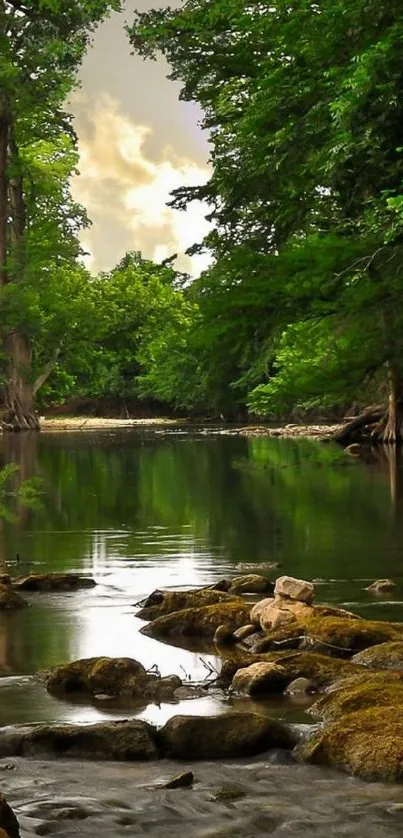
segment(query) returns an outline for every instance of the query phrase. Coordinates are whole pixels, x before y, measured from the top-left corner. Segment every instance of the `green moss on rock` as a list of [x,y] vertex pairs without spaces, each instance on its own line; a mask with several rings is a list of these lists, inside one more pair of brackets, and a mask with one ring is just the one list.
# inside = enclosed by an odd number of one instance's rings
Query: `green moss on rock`
[[219,603],[237,601],[239,598],[234,594],[208,588],[203,589],[183,591],[154,591],[147,599],[144,606],[135,614],[138,618],[149,621],[155,620],[159,617],[190,608],[202,607]]
[[172,636],[178,637],[185,636],[197,636],[209,638],[213,638],[218,626],[225,625],[231,632],[248,623],[250,606],[240,598],[235,598],[228,601],[220,602],[202,607],[184,609],[158,618],[141,629],[141,633],[157,638],[162,638]]
[[369,671],[371,672],[360,672],[340,681],[317,701],[310,709],[310,713],[317,718],[327,721],[332,721],[338,719],[347,714],[372,707],[382,707],[390,705],[403,706],[403,673],[384,672]]
[[355,655],[351,660],[355,663],[364,666],[379,669],[388,669],[403,670],[403,639],[402,641],[388,642],[373,646]]
[[327,764],[344,770],[369,781],[386,781],[401,782],[403,778],[403,720],[401,706],[390,706],[383,707],[372,706],[343,716],[331,724],[317,731],[307,740],[296,747],[295,755],[299,760],[317,764]]

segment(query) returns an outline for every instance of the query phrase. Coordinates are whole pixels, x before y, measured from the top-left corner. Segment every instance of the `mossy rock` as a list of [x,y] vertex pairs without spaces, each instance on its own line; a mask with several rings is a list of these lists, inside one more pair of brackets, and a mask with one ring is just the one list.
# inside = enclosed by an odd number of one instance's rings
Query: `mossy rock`
[[358,653],[352,658],[352,662],[360,665],[377,669],[386,669],[403,670],[403,639],[402,641],[388,642],[373,646]]
[[184,609],[158,618],[144,627],[140,631],[145,635],[157,638],[189,636],[198,636],[212,639],[218,627],[224,624],[231,632],[248,623],[250,606],[240,598],[233,599],[202,607]]
[[152,726],[141,720],[122,720],[124,721],[102,722],[90,725],[70,724],[55,724],[28,726],[0,731],[0,755],[11,756],[43,757],[104,760],[141,760],[158,759],[159,753],[155,742],[156,732]]
[[385,642],[403,640],[403,623],[400,628],[395,624],[380,621],[356,620],[345,617],[325,616],[313,616],[305,626],[306,636],[305,643],[315,651],[321,651],[338,656],[342,653],[353,654],[375,645]]
[[20,838],[19,824],[16,816],[3,794],[0,794],[0,834],[2,831],[7,838]]
[[135,614],[139,618],[148,621],[154,620],[161,616],[164,616],[184,609],[202,607],[223,602],[231,602],[239,598],[234,594],[230,594],[224,591],[215,590],[208,588],[184,591],[154,591],[146,600],[144,606]]
[[273,748],[291,749],[295,743],[295,737],[285,725],[260,714],[254,713],[233,712],[211,717],[199,716],[176,716],[170,719],[158,733],[158,742],[165,757],[192,760],[238,758],[258,754]]
[[403,782],[403,720],[401,706],[389,706],[383,707],[370,707],[343,716],[332,723],[317,731],[313,735],[296,747],[295,755],[300,761],[337,767],[368,781],[384,781]]
[[231,581],[229,592],[237,594],[250,593],[262,594],[267,593],[274,593],[274,582],[270,581],[264,576],[257,574],[248,574],[245,575],[234,577]]
[[340,681],[326,693],[310,708],[310,712],[313,716],[330,722],[346,714],[373,707],[380,707],[393,705],[398,706],[403,706],[403,673],[370,671],[358,673]]
[[54,591],[52,592],[75,590],[95,587],[96,583],[94,579],[77,574],[69,573],[52,573],[48,574],[33,574],[13,580],[13,586],[18,589],[29,591]]
[[[334,683],[343,678],[361,672],[360,667],[354,665],[344,659],[339,659],[313,652],[273,652],[257,655],[246,652],[242,653],[237,650],[232,654],[230,649],[224,659],[220,676],[220,681],[224,684],[230,684],[237,670],[255,664],[264,662],[280,668],[285,677],[277,678],[277,688],[280,693],[289,683],[301,676],[310,680],[313,690],[318,690]],[[272,678],[271,691],[275,691],[276,679]]]
[[87,694],[93,697],[99,694],[114,696],[124,695],[140,701],[144,704],[152,702],[169,701],[175,700],[175,691],[180,687],[182,683],[179,677],[175,675],[162,678],[146,672],[145,668],[136,660],[128,658],[116,658],[100,657],[75,661],[53,669],[45,675],[47,691],[58,696],[78,693]]

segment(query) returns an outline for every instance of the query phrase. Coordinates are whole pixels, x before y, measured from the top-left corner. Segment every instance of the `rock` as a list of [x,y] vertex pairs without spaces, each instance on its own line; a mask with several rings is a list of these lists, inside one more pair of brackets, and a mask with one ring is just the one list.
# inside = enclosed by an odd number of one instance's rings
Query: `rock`
[[352,619],[344,617],[323,616],[315,614],[306,624],[304,628],[306,637],[304,642],[311,650],[322,651],[339,656],[343,653],[351,655],[372,646],[385,642],[403,640],[403,624],[401,625],[380,621],[375,621],[360,619]]
[[0,610],[14,610],[23,608],[28,606],[28,602],[20,596],[17,592],[13,590],[11,586],[7,584],[0,584]]
[[44,675],[48,692],[55,695],[64,695],[74,693],[86,693],[93,697],[103,696],[103,700],[120,695],[140,700],[144,703],[176,700],[175,691],[183,684],[177,675],[161,678],[154,674],[147,673],[145,669],[138,661],[128,658],[116,658],[101,657],[78,660],[55,668]]
[[388,579],[382,579],[376,581],[366,588],[367,591],[374,594],[382,594],[391,592],[397,589],[397,585],[392,580]]
[[235,568],[243,573],[253,573],[267,571],[275,569],[281,566],[279,562],[256,562],[252,563],[239,563]]
[[164,788],[169,789],[184,788],[188,787],[192,785],[194,781],[194,775],[192,771],[187,771],[179,774],[174,777],[162,786]]
[[256,662],[247,667],[238,669],[233,678],[231,687],[233,691],[246,693],[250,695],[260,695],[283,691],[288,682],[287,670],[279,664],[267,662]]
[[240,576],[233,578],[229,590],[230,593],[240,594],[249,593],[265,593],[274,591],[274,583],[268,580],[263,576],[256,574],[247,574],[249,575]]
[[403,640],[395,642],[388,642],[373,646],[362,651],[353,656],[351,661],[356,664],[377,669],[386,669],[403,670]]
[[250,606],[239,597],[227,601],[223,601],[216,604],[202,607],[184,609],[158,618],[147,625],[142,627],[140,631],[148,636],[159,638],[169,637],[194,636],[213,638],[218,626],[225,625],[232,632],[249,621],[249,614]]
[[253,624],[248,624],[236,630],[233,634],[234,638],[239,641],[245,640],[256,633],[256,626]]
[[291,598],[291,599],[310,604],[313,600],[315,595],[314,585],[310,582],[293,578],[289,576],[281,576],[276,581],[274,594]]
[[312,691],[312,681],[305,677],[298,677],[289,684],[285,690],[285,694],[291,696],[303,696],[307,694]]
[[305,621],[310,619],[312,612],[312,606],[280,596],[275,596],[277,597],[265,599],[253,606],[250,613],[250,619],[252,623],[259,624],[262,630],[266,632],[278,627],[288,625],[295,623],[299,620]]
[[[227,650],[227,656],[223,662],[220,677],[223,686],[229,685],[233,680],[234,676],[237,671],[255,664],[267,663],[271,665],[280,666],[286,672],[282,686],[279,678],[278,685],[279,691],[283,691],[284,687],[289,684],[297,678],[306,678],[311,682],[313,690],[318,690],[338,682],[344,678],[358,674],[362,674],[362,668],[352,664],[343,659],[339,659],[317,653],[293,651],[264,653],[257,655],[246,652],[240,653],[236,647],[235,654],[231,655],[231,650]],[[273,677],[272,690],[277,685]]]
[[215,789],[212,793],[212,799],[216,801],[233,801],[241,798],[246,796],[246,792],[240,788],[230,787],[226,786],[221,788]]
[[340,718],[344,715],[369,708],[392,705],[401,706],[403,702],[403,673],[376,671],[361,671],[339,681],[328,690],[310,709],[310,713],[316,718],[330,722]]
[[3,794],[0,794],[0,827],[4,834],[8,838],[20,838],[19,823],[12,809],[7,802]]
[[77,724],[57,724],[7,727],[0,730],[0,756],[17,756],[45,758],[52,757],[103,760],[141,760],[158,759],[159,753],[155,742],[156,732],[152,726],[141,720],[123,720],[121,721],[107,721],[89,725]]
[[297,746],[295,755],[299,760],[323,765],[327,764],[345,770],[367,781],[387,781],[398,782],[403,780],[403,720],[400,706],[379,707],[374,706],[345,715],[315,732],[312,736]]
[[211,717],[176,716],[170,719],[160,731],[158,740],[165,757],[192,760],[237,758],[261,753],[271,748],[291,748],[295,742],[293,735],[283,724],[256,713],[233,712]]
[[229,594],[225,591],[218,590],[211,588],[203,588],[203,589],[183,591],[154,591],[146,600],[143,607],[137,612],[136,616],[141,619],[151,621],[165,615],[191,608],[197,608],[224,602],[231,602],[238,599],[234,594]]
[[236,641],[234,633],[227,625],[221,625],[215,630],[213,641],[216,646],[223,645],[233,645]]
[[70,573],[51,573],[47,574],[33,574],[13,580],[13,586],[18,589],[29,591],[52,591],[57,592],[62,591],[75,590],[83,588],[91,588],[96,586],[94,579],[76,574]]

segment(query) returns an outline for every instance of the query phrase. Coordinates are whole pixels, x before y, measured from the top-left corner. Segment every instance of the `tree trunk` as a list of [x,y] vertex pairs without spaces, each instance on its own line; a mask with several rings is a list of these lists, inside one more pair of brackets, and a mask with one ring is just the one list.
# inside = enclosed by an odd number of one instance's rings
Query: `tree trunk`
[[7,158],[9,126],[8,121],[0,105],[0,287],[6,283],[7,240],[8,202]]
[[403,389],[398,371],[393,364],[388,363],[388,374],[389,394],[388,407],[384,415],[378,424],[374,428],[371,435],[374,442],[386,445],[399,445],[403,444],[403,399],[402,397]]
[[32,349],[27,339],[18,332],[13,332],[6,339],[6,350],[9,360],[9,375],[6,390],[6,415],[3,422],[3,430],[17,431],[34,430],[39,430],[39,421],[35,411],[33,385],[31,379]]
[[[39,430],[39,424],[34,405],[35,398],[32,377],[32,347],[28,338],[21,332],[14,330],[5,335],[4,345],[8,360],[8,377],[5,400],[6,412],[3,422],[3,430],[18,431]],[[11,221],[7,229],[8,263],[6,282],[19,282],[23,280],[25,268],[24,240],[26,223],[22,173],[18,149],[15,139],[11,121],[8,127],[8,139],[7,154],[14,168],[13,176],[7,180],[6,209]]]

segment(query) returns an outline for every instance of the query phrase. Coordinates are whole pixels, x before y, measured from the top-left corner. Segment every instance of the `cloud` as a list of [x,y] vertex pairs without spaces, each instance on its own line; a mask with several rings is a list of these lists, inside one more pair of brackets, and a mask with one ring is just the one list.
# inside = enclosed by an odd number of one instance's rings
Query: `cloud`
[[208,256],[199,256],[190,258],[183,253],[191,245],[202,240],[211,227],[205,218],[207,207],[196,201],[184,212],[176,211],[166,205],[172,191],[176,187],[204,184],[210,176],[209,168],[177,153],[171,145],[156,143],[154,133],[150,126],[137,123],[122,107],[116,99],[107,94],[100,94],[95,101],[78,92],[74,97],[72,105],[79,142],[80,160],[80,174],[73,179],[72,188],[75,199],[84,204],[94,225],[83,235],[83,244],[88,253],[86,264],[94,271],[110,269],[129,250],[140,250],[144,256],[158,262],[178,252],[177,268],[196,275],[208,264]]

